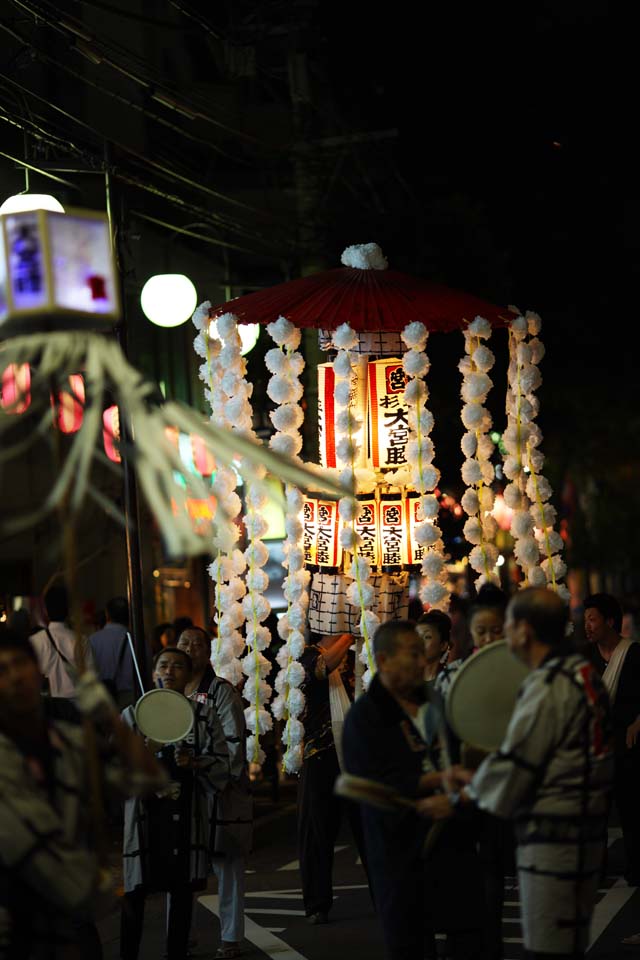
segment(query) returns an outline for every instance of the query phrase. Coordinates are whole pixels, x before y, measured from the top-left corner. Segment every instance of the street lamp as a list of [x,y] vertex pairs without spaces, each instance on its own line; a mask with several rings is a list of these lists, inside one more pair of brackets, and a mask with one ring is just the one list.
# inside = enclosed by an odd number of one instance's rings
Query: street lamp
[[[243,356],[249,353],[253,348],[258,340],[260,329],[260,324],[256,323],[238,324],[238,331],[241,342],[241,347],[240,352]],[[210,321],[208,330],[210,338],[216,339],[220,339],[217,329],[217,324],[215,319]]]
[[197,295],[195,287],[189,278],[182,274],[163,274],[153,276],[145,283],[141,292],[140,300],[142,309],[146,317],[155,325],[166,328],[176,327],[184,323],[192,316],[197,304]]

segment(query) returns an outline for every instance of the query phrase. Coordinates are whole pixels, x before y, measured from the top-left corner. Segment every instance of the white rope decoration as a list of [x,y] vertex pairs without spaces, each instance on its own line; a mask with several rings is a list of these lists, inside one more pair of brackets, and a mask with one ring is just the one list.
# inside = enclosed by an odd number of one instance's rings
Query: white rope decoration
[[[544,348],[539,338],[541,323],[539,316],[531,311],[523,316],[514,317],[509,330],[509,383],[507,393],[508,426],[503,439],[508,454],[503,467],[505,475],[511,482],[504,490],[505,501],[514,511],[511,530],[515,540],[514,554],[525,575],[523,586],[550,587],[564,599],[569,601],[569,591],[561,581],[566,573],[566,565],[560,556],[563,545],[562,538],[553,528],[557,513],[549,501],[552,494],[551,486],[542,473],[545,458],[539,448],[542,438],[541,432],[535,421],[539,407],[536,392],[542,381],[538,365],[544,355]],[[545,557],[541,564],[540,555]]]
[[466,459],[462,467],[462,478],[467,488],[460,503],[468,516],[463,532],[466,540],[473,545],[469,558],[470,567],[479,575],[476,582],[478,587],[487,582],[499,583],[496,567],[498,552],[495,543],[498,525],[491,514],[494,504],[494,497],[490,486],[496,473],[490,459],[495,447],[488,433],[492,424],[491,416],[484,404],[493,384],[489,375],[496,358],[484,342],[491,334],[491,327],[487,319],[477,316],[464,332],[465,354],[459,365],[463,378],[461,393],[463,404],[461,415],[466,431],[462,438],[461,446]]
[[[343,523],[340,533],[340,545],[351,554],[352,560],[344,575],[352,581],[347,588],[347,599],[350,604],[360,608],[361,616],[357,629],[363,640],[359,658],[365,667],[362,679],[363,686],[366,690],[375,671],[372,643],[372,636],[381,619],[371,610],[375,598],[374,589],[370,581],[372,571],[370,562],[358,554],[362,539],[355,529],[355,522],[360,512],[360,504],[352,497],[343,497],[339,502],[339,514]],[[333,363],[335,378],[334,398],[336,414],[336,459],[342,469],[340,476],[341,483],[357,489],[357,480],[355,463],[360,451],[356,435],[363,425],[350,407],[352,369],[358,355],[352,352],[358,343],[358,334],[345,322],[334,331],[332,340],[333,346],[338,352]]]
[[[283,768],[288,773],[297,773],[302,766],[303,754],[304,726],[299,718],[304,710],[305,700],[301,687],[304,677],[304,670],[299,662],[305,647],[304,629],[309,601],[308,589],[310,576],[304,565],[302,514],[303,497],[295,486],[287,486],[286,501],[284,560],[283,565],[287,571],[283,584],[284,594],[287,601],[287,611],[278,624],[279,634],[285,642],[278,653],[277,659],[280,669],[275,682],[277,695],[272,704],[272,713],[278,719],[286,719],[282,736],[283,752]],[[270,441],[270,446],[296,459],[302,447],[301,427],[304,415],[299,403],[303,390],[300,379],[304,366],[304,360],[298,349],[301,338],[300,330],[281,316],[276,322],[268,325],[267,330],[277,346],[265,355],[266,368],[272,373],[266,392],[278,405],[270,416],[276,432]]]
[[407,447],[407,458],[411,465],[411,484],[420,495],[420,510],[421,520],[415,529],[415,539],[423,547],[423,555],[421,572],[424,579],[420,592],[420,599],[431,607],[446,610],[449,602],[449,593],[446,587],[447,576],[444,558],[444,547],[437,521],[439,506],[438,500],[433,492],[441,476],[434,464],[435,449],[430,435],[434,424],[433,415],[426,405],[429,394],[425,380],[430,364],[426,350],[428,335],[427,327],[420,322],[413,322],[404,328],[401,337],[408,349],[403,356],[403,368],[406,375],[411,378],[405,387],[404,400],[410,412],[411,437]]

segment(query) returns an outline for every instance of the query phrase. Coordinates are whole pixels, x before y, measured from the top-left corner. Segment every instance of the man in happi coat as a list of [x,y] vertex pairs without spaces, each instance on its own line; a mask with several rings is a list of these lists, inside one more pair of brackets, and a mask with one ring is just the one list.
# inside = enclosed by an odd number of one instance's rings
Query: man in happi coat
[[542,960],[583,957],[588,946],[590,924],[606,847],[606,827],[613,776],[612,728],[607,694],[594,668],[581,654],[574,653],[566,639],[567,607],[551,590],[529,588],[518,593],[508,605],[504,631],[511,650],[533,669],[520,688],[518,699],[501,748],[485,759],[475,774],[459,769],[455,772],[459,783],[467,785],[460,792],[421,800],[420,809],[426,816],[449,817],[458,807],[473,803],[493,814],[515,821],[525,956]]
[[[192,703],[194,720],[191,732],[185,740],[158,748],[156,757],[168,773],[169,784],[155,795],[129,800],[125,806],[123,856],[125,893],[122,906],[120,954],[123,960],[137,960],[141,940],[146,896],[151,892],[164,891],[168,892],[167,960],[184,960],[187,950],[194,890],[205,889],[209,871],[211,794],[223,792],[230,778],[229,753],[220,721],[214,709],[208,703]],[[192,672],[191,659],[185,651],[166,647],[155,656],[153,674],[156,685],[183,694]],[[123,713],[124,721],[135,728],[134,707],[128,707]]]
[[212,865],[218,881],[219,910],[222,939],[216,954],[217,960],[230,960],[240,954],[240,944],[244,937],[244,893],[247,858],[251,848],[253,829],[253,806],[246,754],[246,723],[241,695],[231,683],[216,674],[211,663],[211,637],[202,627],[193,626],[184,630],[178,639],[178,649],[186,651],[192,659],[193,673],[183,693],[194,703],[213,708],[219,719],[224,733],[229,756],[229,778],[223,790],[210,795],[212,840]]

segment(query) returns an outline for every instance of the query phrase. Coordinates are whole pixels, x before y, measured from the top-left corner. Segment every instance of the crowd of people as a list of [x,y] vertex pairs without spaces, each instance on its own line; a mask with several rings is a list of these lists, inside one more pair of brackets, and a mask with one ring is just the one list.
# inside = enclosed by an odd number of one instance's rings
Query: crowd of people
[[[505,878],[518,876],[526,957],[547,959],[585,956],[596,892],[605,867],[607,828],[614,800],[623,833],[626,883],[640,886],[640,835],[635,816],[640,780],[640,644],[621,637],[622,611],[614,597],[598,593],[584,599],[584,647],[568,633],[568,608],[549,590],[526,589],[509,598],[488,584],[464,612],[458,603],[450,616],[435,610],[380,625],[373,638],[376,672],[367,690],[355,696],[355,637],[310,635],[301,662],[305,670],[304,757],[298,787],[298,848],[305,915],[312,925],[329,923],[333,899],[333,851],[342,820],[349,820],[389,960],[436,958],[436,935],[444,933],[451,960],[501,960]],[[135,706],[144,692],[131,637],[127,601],[116,597],[106,605],[104,623],[83,642],[81,667],[64,587],[52,587],[45,596],[46,624],[36,630],[17,620],[0,633],[0,957],[101,957],[95,910],[109,901],[104,810],[113,810],[112,794],[121,795],[123,836],[120,956],[125,960],[137,959],[143,937],[145,904],[150,893],[166,894],[168,959],[188,957],[194,895],[216,876],[222,933],[215,957],[225,960],[241,955],[244,932],[244,885],[253,827],[252,791],[245,751],[246,728],[242,692],[216,674],[211,663],[211,633],[185,618],[158,626],[153,639],[153,685],[184,697],[192,712],[191,731],[177,742],[155,742],[139,730]],[[462,665],[484,647],[502,639],[528,670],[500,749],[484,755],[460,740],[447,721],[446,703]],[[336,787],[346,776],[359,784],[358,804]],[[630,934],[626,943],[640,944],[640,935]]]

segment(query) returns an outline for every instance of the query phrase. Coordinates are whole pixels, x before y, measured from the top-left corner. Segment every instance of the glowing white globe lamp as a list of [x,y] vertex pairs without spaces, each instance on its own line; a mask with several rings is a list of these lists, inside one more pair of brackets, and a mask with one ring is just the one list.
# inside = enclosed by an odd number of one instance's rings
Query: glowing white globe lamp
[[[254,323],[246,323],[248,324],[238,323],[238,331],[241,341],[241,347],[240,351],[241,355],[245,355],[251,351],[255,345],[258,339],[260,330],[260,324]],[[215,319],[209,323],[209,338],[220,339],[217,330],[217,324]]]
[[64,208],[60,202],[53,196],[45,194],[36,194],[28,192],[11,196],[4,201],[0,207],[0,215],[11,214],[36,210],[48,210],[54,212],[65,213]]
[[146,317],[154,324],[166,328],[176,327],[186,322],[192,315],[197,305],[197,292],[191,280],[183,274],[163,274],[153,276],[144,284],[140,299],[142,309]]

